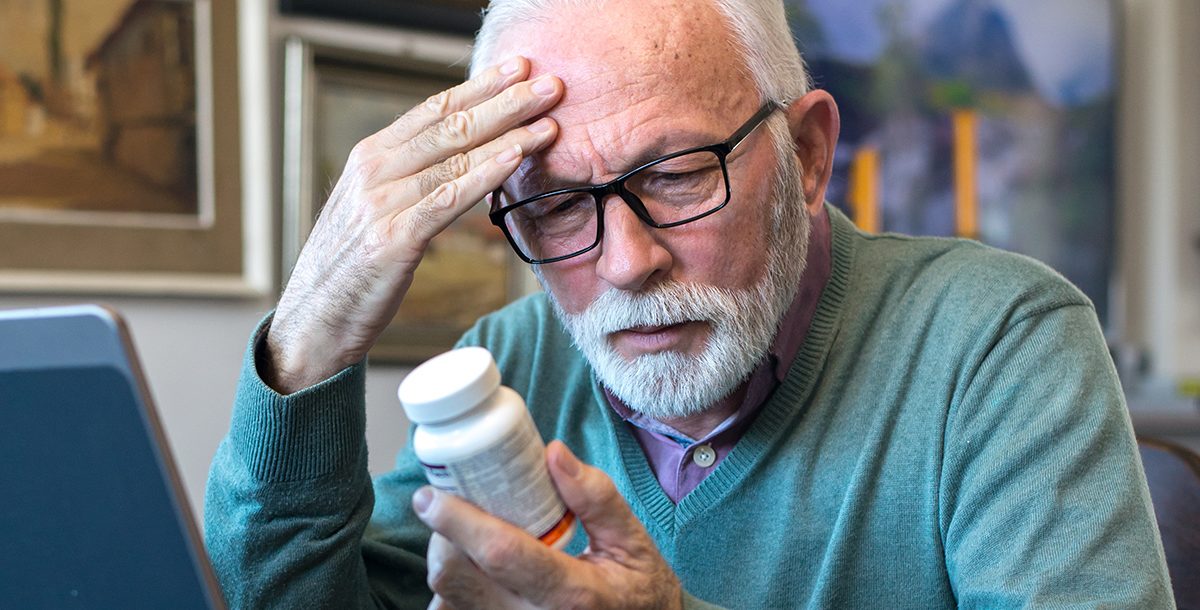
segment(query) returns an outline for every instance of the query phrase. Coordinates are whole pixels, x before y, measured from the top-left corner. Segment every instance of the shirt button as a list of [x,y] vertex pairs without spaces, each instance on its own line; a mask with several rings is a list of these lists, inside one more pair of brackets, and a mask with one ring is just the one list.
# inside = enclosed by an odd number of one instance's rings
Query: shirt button
[[692,456],[695,464],[703,468],[711,467],[716,462],[716,451],[708,444],[704,444],[695,448]]

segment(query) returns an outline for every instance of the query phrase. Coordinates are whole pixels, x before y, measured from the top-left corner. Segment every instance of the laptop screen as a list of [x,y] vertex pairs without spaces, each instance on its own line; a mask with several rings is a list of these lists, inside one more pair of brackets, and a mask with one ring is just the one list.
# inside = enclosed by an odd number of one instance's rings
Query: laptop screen
[[[54,320],[41,316],[22,324],[21,319],[0,318],[0,351],[8,351],[0,363],[0,512],[0,608],[220,608],[210,570],[149,401],[140,388],[137,362],[121,348],[126,341],[112,320],[68,318]],[[20,344],[29,350],[25,359],[8,350]],[[30,341],[35,330],[45,342]],[[107,364],[105,353],[120,356]]]

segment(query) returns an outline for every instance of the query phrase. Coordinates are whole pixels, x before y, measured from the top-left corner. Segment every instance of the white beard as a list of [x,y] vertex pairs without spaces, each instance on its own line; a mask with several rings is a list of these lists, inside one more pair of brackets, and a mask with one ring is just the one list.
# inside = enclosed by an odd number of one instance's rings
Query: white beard
[[[555,312],[604,385],[630,409],[661,421],[688,417],[707,410],[742,384],[769,352],[781,322],[796,293],[805,266],[811,221],[805,208],[800,174],[790,145],[776,148],[780,159],[772,201],[771,227],[763,227],[767,234],[768,264],[762,278],[749,289],[730,289],[671,281],[659,282],[638,293],[611,288],[599,296],[584,312],[575,315],[564,311],[551,291],[547,290]],[[691,355],[670,350],[646,354],[627,361],[608,340],[611,333],[633,327],[668,325],[697,320],[708,324],[711,332],[700,354]],[[717,213],[737,213],[736,205],[751,203],[733,201],[730,208]]]

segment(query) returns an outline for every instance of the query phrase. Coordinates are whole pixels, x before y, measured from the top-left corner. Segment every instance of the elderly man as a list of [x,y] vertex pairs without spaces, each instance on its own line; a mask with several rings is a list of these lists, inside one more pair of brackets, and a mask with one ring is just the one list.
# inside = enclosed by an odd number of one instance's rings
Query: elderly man
[[[767,0],[494,0],[478,37],[471,80],[422,104],[356,147],[272,317],[257,331],[247,355],[231,430],[213,465],[206,513],[209,550],[230,602],[239,607],[488,607],[892,607],[1172,606],[1166,570],[1122,396],[1089,301],[1041,264],[964,241],[863,235],[824,201],[840,121],[832,98],[809,87],[780,2]],[[564,554],[453,496],[430,489],[410,450],[400,456],[396,471],[372,482],[367,474],[363,398],[364,357],[401,302],[429,239],[485,197],[519,257],[534,264],[545,291],[483,318],[462,340],[494,352],[506,383],[524,396],[544,437],[552,480],[584,528]]]

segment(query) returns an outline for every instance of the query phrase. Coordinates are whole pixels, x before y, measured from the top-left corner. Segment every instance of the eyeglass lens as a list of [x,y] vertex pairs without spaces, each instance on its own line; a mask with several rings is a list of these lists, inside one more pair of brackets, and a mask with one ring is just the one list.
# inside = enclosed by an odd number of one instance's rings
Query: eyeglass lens
[[[640,201],[653,223],[660,226],[683,222],[703,215],[723,205],[728,197],[721,157],[711,151],[699,151],[662,160],[627,176],[624,181],[625,189]],[[566,193],[541,197],[513,210],[504,217],[507,228],[525,255],[530,259],[541,260],[571,255],[592,247],[599,240],[598,204],[587,191],[571,191]]]

